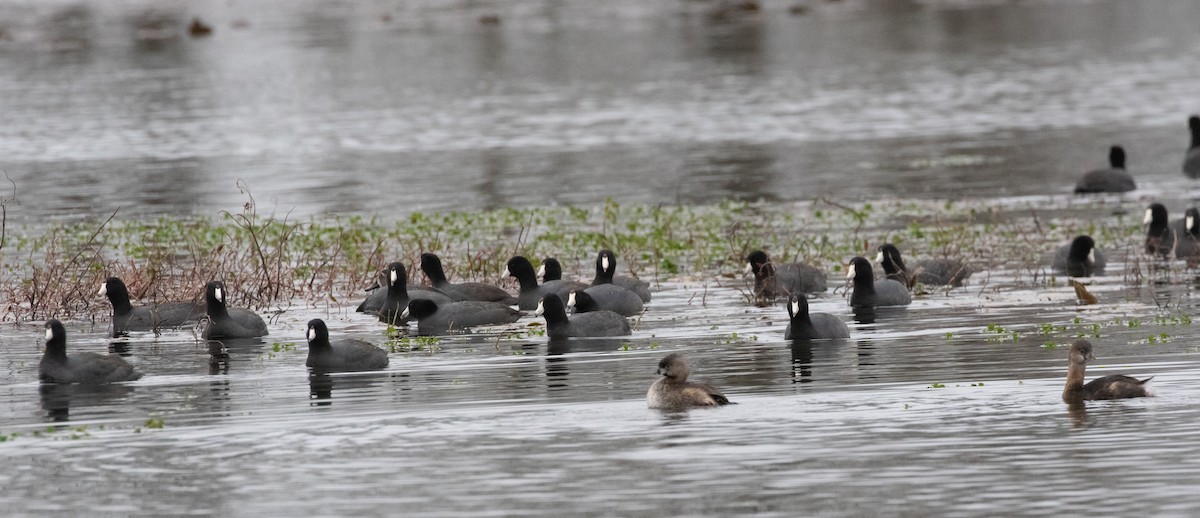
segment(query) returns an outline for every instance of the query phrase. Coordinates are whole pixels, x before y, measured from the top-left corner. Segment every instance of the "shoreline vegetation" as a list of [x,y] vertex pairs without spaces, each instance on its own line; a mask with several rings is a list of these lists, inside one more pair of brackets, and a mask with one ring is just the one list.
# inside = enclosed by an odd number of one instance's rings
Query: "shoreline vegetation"
[[[24,227],[4,225],[0,249],[0,288],[5,300],[0,322],[103,318],[112,310],[96,291],[108,276],[122,277],[136,301],[200,300],[206,281],[223,280],[240,304],[268,312],[284,312],[293,304],[348,305],[357,303],[384,264],[397,260],[410,265],[410,282],[425,282],[417,266],[422,251],[441,254],[450,280],[475,280],[514,288],[498,276],[507,258],[523,254],[536,264],[546,257],[556,257],[568,267],[567,276],[590,278],[594,272],[587,270],[599,249],[610,248],[618,253],[619,271],[649,281],[704,280],[750,292],[740,273],[747,252],[767,249],[776,262],[805,261],[836,275],[853,255],[874,256],[874,247],[890,241],[913,257],[950,257],[969,261],[979,272],[963,290],[1002,290],[989,272],[1004,269],[1005,283],[1067,285],[1050,270],[1045,256],[1077,234],[1089,234],[1118,261],[1125,256],[1124,281],[1133,285],[1142,283],[1140,219],[1143,200],[1058,197],[1016,200],[838,202],[822,198],[799,202],[726,202],[700,206],[623,205],[611,199],[589,207],[562,206],[441,213],[412,213],[393,220],[358,215],[313,217],[300,222],[285,216],[260,214],[247,187],[239,184],[246,201],[239,213],[223,212],[213,217],[161,217],[150,221],[122,219],[119,210],[92,220]],[[20,208],[5,203],[5,215]]]

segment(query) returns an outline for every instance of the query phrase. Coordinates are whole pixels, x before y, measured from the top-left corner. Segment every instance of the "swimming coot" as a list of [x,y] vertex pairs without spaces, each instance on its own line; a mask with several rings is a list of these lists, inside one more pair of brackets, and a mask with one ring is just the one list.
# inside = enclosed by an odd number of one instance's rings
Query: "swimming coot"
[[599,252],[596,261],[596,274],[592,282],[593,286],[604,284],[614,284],[622,287],[638,295],[643,302],[650,302],[651,296],[648,283],[635,278],[615,275],[616,267],[616,259],[613,251],[605,249]]
[[[391,265],[396,263],[391,263],[378,273],[376,282],[366,290],[371,294],[357,307],[356,312],[378,315],[380,311],[387,303],[389,280],[391,272]],[[420,286],[408,286],[405,276],[405,289],[410,298],[426,298],[441,302],[449,302],[452,298],[436,289]],[[400,270],[407,274],[406,268]]]
[[1131,191],[1136,189],[1136,184],[1133,178],[1125,169],[1126,155],[1124,149],[1120,146],[1115,145],[1110,148],[1109,160],[1111,168],[1105,169],[1100,169],[1087,172],[1077,183],[1074,192],[1078,194],[1085,193],[1119,193]]
[[537,281],[537,275],[531,263],[524,256],[514,256],[507,263],[501,277],[513,277],[517,279],[519,284],[518,307],[523,310],[531,310],[536,308],[542,297],[548,294],[556,294],[561,299],[566,299],[572,290],[579,290],[589,287],[585,284],[571,281],[553,280],[539,285]]
[[755,280],[754,291],[755,303],[761,306],[771,305],[777,297],[787,298],[791,293],[814,293],[826,291],[826,280],[824,272],[806,263],[790,263],[779,265],[772,263],[767,254],[758,249],[747,256],[746,273],[753,273]]
[[832,315],[824,313],[810,313],[807,298],[802,294],[792,294],[789,299],[788,310],[790,320],[785,332],[785,339],[826,339],[847,338],[851,335],[848,326],[840,319]]
[[860,308],[907,305],[911,303],[911,297],[906,286],[896,280],[884,278],[876,281],[870,262],[862,257],[853,257],[847,267],[846,277],[853,280],[853,289],[850,299],[850,306]]
[[1190,208],[1186,211],[1185,216],[1178,226],[1177,229],[1173,228],[1173,232],[1178,236],[1175,251],[1177,257],[1190,260],[1200,257],[1200,211],[1196,208]]
[[1146,210],[1143,222],[1147,229],[1144,247],[1145,252],[1150,255],[1165,257],[1170,255],[1174,249],[1174,234],[1170,228],[1168,212],[1164,205],[1160,203],[1153,203]]
[[84,352],[66,355],[66,331],[61,322],[53,318],[45,323],[46,350],[39,364],[39,379],[45,383],[64,383],[97,384],[137,380],[143,375],[120,356]]
[[1188,118],[1191,140],[1189,148],[1186,153],[1182,168],[1185,174],[1192,178],[1200,178],[1200,116],[1194,115]]
[[407,270],[401,262],[392,262],[386,269],[386,298],[384,303],[377,313],[380,321],[392,325],[401,325],[407,322],[407,318],[402,316],[411,300],[422,299],[432,300],[440,304],[453,302],[448,296],[436,290],[409,289],[407,285]]
[[1095,275],[1102,275],[1106,265],[1106,258],[1102,251],[1096,248],[1094,240],[1089,236],[1080,234],[1072,242],[1057,249],[1052,265],[1053,269],[1074,277],[1085,277]]
[[203,338],[213,340],[259,337],[269,334],[267,327],[262,317],[248,310],[232,311],[226,305],[227,291],[222,281],[212,281],[207,284],[205,291],[207,315],[207,321],[202,334]]
[[905,265],[900,252],[896,246],[890,243],[879,246],[876,261],[880,263],[885,272],[885,277],[898,281],[910,287],[917,282],[932,286],[962,286],[964,280],[973,273],[971,267],[958,260],[950,259],[933,259],[918,261],[915,268],[911,270]]
[[200,321],[205,315],[205,305],[188,302],[174,302],[138,307],[132,305],[128,288],[120,278],[110,276],[100,288],[99,295],[107,297],[113,308],[112,321],[112,336],[117,337],[132,331],[152,331],[167,328],[174,328]]
[[448,296],[454,301],[465,301],[469,300],[478,301],[498,302],[509,305],[517,304],[517,299],[501,288],[488,284],[476,282],[450,283],[447,279],[440,259],[437,255],[430,253],[422,253],[421,258],[420,268],[429,279],[432,286]]
[[326,323],[320,319],[312,319],[308,323],[306,334],[309,348],[306,365],[315,371],[330,372],[363,371],[384,369],[389,365],[388,352],[366,341],[355,339],[340,339],[331,343]]
[[418,320],[418,335],[423,336],[443,335],[454,332],[461,332],[473,327],[488,325],[500,325],[517,321],[520,317],[519,311],[503,303],[482,301],[462,301],[439,304],[431,300],[417,299],[409,302],[406,316]]
[[574,337],[603,337],[631,335],[631,329],[627,320],[620,315],[610,311],[603,310],[595,311],[568,316],[565,305],[557,295],[552,293],[546,295],[538,304],[534,316],[543,316],[546,321],[546,328],[547,336],[552,339],[562,339]]

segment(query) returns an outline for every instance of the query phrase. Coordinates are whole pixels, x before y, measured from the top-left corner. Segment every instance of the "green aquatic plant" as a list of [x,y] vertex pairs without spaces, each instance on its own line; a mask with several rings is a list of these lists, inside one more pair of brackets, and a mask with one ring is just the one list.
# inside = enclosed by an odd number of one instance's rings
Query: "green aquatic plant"
[[981,331],[986,336],[985,340],[990,342],[1009,341],[1017,342],[1021,337],[1021,335],[1017,330],[1009,329],[994,323],[990,323]]
[[[852,255],[867,255],[888,239],[935,256],[962,258],[981,268],[1007,268],[1015,285],[1055,285],[1057,278],[1045,275],[1040,255],[1077,233],[1090,232],[1112,248],[1138,246],[1141,234],[1131,220],[1043,220],[1033,202],[1023,205],[986,200],[874,201],[852,203],[823,199],[791,204],[728,201],[702,206],[630,205],[611,200],[593,206],[512,208],[437,213],[413,212],[392,220],[357,215],[312,217],[304,220],[259,212],[248,186],[237,184],[246,200],[240,212],[224,212],[207,217],[122,218],[120,212],[73,220],[4,227],[0,244],[0,291],[8,302],[0,316],[9,321],[86,316],[105,312],[92,289],[110,275],[122,276],[136,300],[196,300],[206,281],[219,277],[239,302],[257,309],[285,309],[297,299],[309,304],[345,304],[358,297],[383,265],[395,259],[414,267],[421,252],[442,254],[449,279],[496,282],[505,260],[517,253],[535,259],[555,255],[577,276],[585,276],[598,248],[612,248],[619,254],[622,272],[650,280],[700,276],[736,276],[748,251],[762,248],[780,262],[802,260],[836,273]],[[418,268],[410,267],[410,283],[421,282]]]
[[726,345],[737,343],[758,341],[758,335],[740,335],[735,332],[733,332],[728,335],[720,337],[718,343]]
[[400,352],[407,352],[424,350],[432,353],[440,350],[441,339],[436,336],[405,336],[392,338],[384,342],[384,346],[386,346],[391,353]]

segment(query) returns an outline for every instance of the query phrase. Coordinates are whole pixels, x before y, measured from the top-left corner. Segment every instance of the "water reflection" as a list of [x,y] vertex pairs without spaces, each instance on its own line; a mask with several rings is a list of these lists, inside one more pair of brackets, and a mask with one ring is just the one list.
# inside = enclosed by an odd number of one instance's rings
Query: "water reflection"
[[309,372],[309,377],[308,375],[311,406],[328,406],[331,404],[333,385],[332,377],[323,372],[314,370]]
[[774,149],[764,145],[736,141],[727,143],[710,144],[686,150],[683,168],[684,177],[677,187],[679,193],[677,197],[681,203],[699,202],[710,197],[713,191],[725,192],[735,199],[751,201],[760,200],[774,201],[784,197],[791,198],[793,193],[782,192],[778,180],[779,169]]
[[152,7],[133,14],[129,21],[129,30],[136,45],[136,49],[142,51],[156,52],[168,49],[182,39],[185,22],[181,13],[172,11],[163,10],[157,7]]
[[1072,423],[1075,428],[1081,428],[1087,426],[1087,412],[1086,403],[1081,399],[1073,400],[1067,403],[1067,411]]
[[121,338],[110,340],[108,348],[111,353],[124,357],[129,357],[131,354],[131,345],[130,341],[126,336]]
[[591,373],[585,371],[588,366],[582,366],[583,373],[577,373],[578,379],[571,380],[571,363],[585,361],[576,356],[570,356],[574,353],[592,353],[618,351],[624,343],[621,339],[607,338],[590,338],[588,339],[550,339],[547,343],[547,350],[545,360],[546,387],[550,393],[561,392],[565,393],[580,386],[585,386],[592,382],[587,376]]
[[689,57],[708,61],[717,65],[717,69],[725,73],[744,75],[759,75],[765,70],[764,55],[766,35],[766,26],[755,0],[719,0],[704,4],[704,12],[698,23],[690,23],[683,26],[680,32],[681,43]]
[[503,194],[501,182],[505,179],[508,171],[508,154],[500,150],[489,150],[482,153],[482,169],[479,182],[476,190],[484,200],[482,205],[485,209],[492,210],[506,206],[507,199]]
[[792,341],[791,345],[792,379],[792,383],[808,383],[813,381],[812,362],[813,364],[813,340],[798,339]]
[[255,338],[242,338],[218,340],[206,340],[205,344],[209,353],[209,363],[210,367],[209,374],[228,374],[230,365],[235,362],[248,362],[258,358],[266,342],[261,338]]
[[50,41],[51,47],[55,54],[56,59],[61,59],[65,61],[84,61],[93,48],[94,28],[95,19],[88,4],[73,4],[56,11],[43,21],[40,29]]
[[399,375],[385,371],[380,371],[349,373],[332,373],[311,369],[308,374],[310,407],[327,407],[332,405],[334,390],[349,394],[342,397],[348,400],[351,395],[360,395],[369,403],[374,403],[376,394],[375,389],[385,380],[397,379],[403,382],[407,381],[407,376]]
[[[907,306],[887,306],[883,307],[865,306],[852,306],[851,310],[854,317],[854,321],[861,325],[869,325],[874,324],[879,320],[890,321],[901,320],[905,318],[907,314]],[[873,326],[867,328],[870,330]]]
[[132,387],[121,384],[87,385],[74,384],[40,384],[39,391],[41,406],[45,414],[45,420],[49,422],[66,422],[70,420],[70,407],[83,408],[107,405],[113,401],[130,395],[133,391]]

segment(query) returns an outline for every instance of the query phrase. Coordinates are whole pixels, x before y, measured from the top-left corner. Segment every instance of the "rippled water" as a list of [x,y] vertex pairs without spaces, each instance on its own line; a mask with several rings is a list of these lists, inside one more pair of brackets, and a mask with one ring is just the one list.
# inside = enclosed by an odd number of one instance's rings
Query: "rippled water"
[[[762,13],[719,16],[716,1],[619,2],[266,2],[124,3],[16,2],[0,6],[0,104],[7,122],[0,127],[0,163],[34,209],[11,214],[20,220],[48,213],[203,214],[241,206],[235,180],[244,178],[264,208],[296,214],[339,212],[403,213],[413,210],[594,203],[610,196],[629,203],[709,202],[726,198],[788,200],[820,196],[871,197],[880,192],[925,196],[1002,192],[1015,195],[1068,192],[1080,171],[1104,165],[1109,144],[1125,144],[1131,170],[1152,189],[1187,189],[1178,167],[1187,141],[1186,115],[1199,110],[1193,92],[1200,72],[1200,5],[1186,0],[1142,2],[812,2],[808,14],[793,17],[784,3],[766,2]],[[161,29],[184,25],[194,15],[216,27],[211,37],[191,38]],[[480,16],[499,15],[499,25],[480,24]]]
[[[935,512],[940,514],[1185,513],[1200,504],[1191,491],[1199,394],[1191,382],[1200,372],[1195,326],[1152,321],[1154,316],[1193,312],[1190,302],[1160,311],[1154,302],[1183,296],[1188,287],[1136,291],[1123,288],[1120,276],[1109,276],[1092,288],[1110,304],[1079,309],[1064,290],[1011,289],[992,295],[964,289],[920,298],[908,309],[880,313],[876,324],[855,325],[852,340],[792,344],[781,339],[786,315],[780,308],[748,308],[734,286],[664,284],[631,339],[579,340],[564,344],[481,335],[446,339],[432,350],[393,353],[388,371],[313,377],[304,368],[303,322],[314,315],[328,319],[334,335],[352,334],[383,342],[379,324],[353,312],[308,310],[285,315],[265,342],[231,345],[228,363],[212,367],[208,348],[185,333],[134,336],[118,349],[151,376],[137,382],[103,389],[37,386],[37,329],[29,326],[3,333],[6,369],[0,431],[21,434],[0,447],[9,469],[0,474],[5,507],[26,511],[102,510],[116,514],[345,514],[393,509],[436,514],[617,514],[836,514]],[[1089,377],[1115,372],[1154,377],[1159,398],[1066,406],[1059,399],[1065,371],[1065,349],[1043,347],[1045,341],[1064,343],[1091,322],[1142,319],[1143,325],[1105,327]],[[737,405],[677,414],[645,409],[644,394],[660,356],[683,349],[694,364],[694,377],[720,385]],[[74,350],[103,350],[102,329],[76,325],[70,330]],[[813,301],[813,309],[853,319],[840,296],[830,293]],[[1021,339],[994,338],[982,329],[985,321],[1021,331]],[[1169,333],[1168,343],[1147,344],[1146,336]],[[1065,329],[1039,334],[1040,323],[1062,325]],[[150,418],[162,419],[163,429],[147,428]],[[275,342],[300,344],[274,353]]]
[[[12,2],[0,6],[0,165],[18,187],[9,218],[21,222],[108,215],[213,214],[242,204],[234,180],[244,178],[263,206],[294,214],[357,213],[390,217],[413,211],[572,203],[705,203],[732,198],[785,202],[823,196],[845,199],[1010,197],[1002,203],[1043,207],[1047,223],[1087,222],[1161,198],[1176,211],[1193,203],[1193,187],[1178,171],[1200,68],[1198,2],[873,2],[810,2],[806,15],[789,15],[790,4],[766,2],[762,13],[726,13],[710,2],[200,2],[188,4]],[[783,340],[786,312],[747,306],[738,280],[712,275],[662,282],[632,338],[555,343],[487,334],[445,339],[432,350],[394,352],[387,372],[311,377],[305,368],[304,321],[324,317],[334,333],[384,342],[381,325],[347,307],[292,309],[274,321],[266,341],[235,344],[220,364],[190,333],[144,334],[110,345],[103,322],[68,322],[72,350],[117,350],[149,375],[138,382],[101,388],[40,387],[35,378],[42,329],[30,324],[0,329],[0,502],[6,513],[262,515],[432,514],[437,515],[930,515],[1195,514],[1200,404],[1198,330],[1177,316],[1195,314],[1193,272],[1175,272],[1162,283],[1127,282],[1121,255],[1092,288],[1105,303],[1079,308],[1068,289],[1034,284],[1005,268],[979,274],[967,289],[932,293],[853,329],[851,340],[796,345]],[[1068,341],[1102,324],[1089,377],[1118,372],[1154,377],[1158,398],[1066,406],[1060,400]],[[644,407],[659,357],[683,349],[699,378],[723,388],[737,406],[664,414]],[[1103,165],[1107,145],[1124,143],[1142,195],[1096,206],[1073,204],[1065,194],[1081,170]],[[840,291],[813,299],[811,308],[852,320]],[[214,35],[200,39],[172,33],[196,14],[215,25]],[[987,332],[989,323],[1021,335]],[[496,13],[499,26],[478,21]]]

